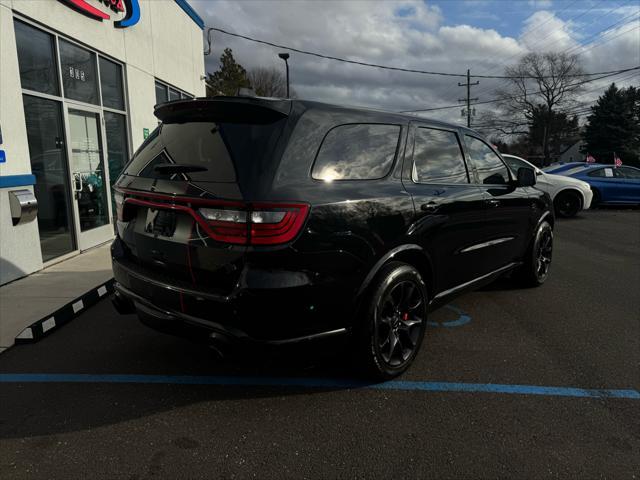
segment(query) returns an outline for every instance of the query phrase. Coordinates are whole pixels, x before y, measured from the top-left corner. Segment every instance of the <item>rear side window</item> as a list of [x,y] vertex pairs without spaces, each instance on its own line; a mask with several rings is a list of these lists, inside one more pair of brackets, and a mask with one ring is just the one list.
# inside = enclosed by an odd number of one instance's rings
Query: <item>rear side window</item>
[[417,129],[414,146],[412,178],[415,183],[434,183],[445,184],[468,183],[467,171],[456,132],[421,127]]
[[[605,177],[605,173],[604,169],[599,169],[589,172],[588,175],[590,177]],[[575,173],[574,172],[574,171],[570,171],[570,173]],[[567,172],[568,173],[569,175],[569,172]],[[613,175],[608,175],[611,176]]]
[[392,166],[396,153],[400,137],[401,126],[395,125],[372,124],[349,124],[335,127],[327,133],[321,145],[311,174],[314,179],[329,181],[338,180],[369,180],[382,178],[388,174]]
[[467,146],[469,156],[478,172],[480,184],[504,184],[508,183],[510,179],[507,167],[496,153],[484,142],[477,138],[465,135],[465,142]]
[[619,174],[621,174],[622,178],[635,179],[640,179],[640,170],[632,169],[634,168],[624,167],[618,167],[617,170]]

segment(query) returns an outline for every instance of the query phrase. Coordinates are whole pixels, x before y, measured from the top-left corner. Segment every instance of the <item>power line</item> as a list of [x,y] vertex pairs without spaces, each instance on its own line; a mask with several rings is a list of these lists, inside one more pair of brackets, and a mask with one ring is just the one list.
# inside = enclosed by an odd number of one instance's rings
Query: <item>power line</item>
[[[606,74],[597,78],[585,80],[577,83],[566,85],[566,88],[578,86],[595,81],[605,78],[636,70],[640,70],[640,65],[635,67],[629,68]],[[398,113],[414,113],[443,110],[454,108],[460,108],[459,104],[455,105],[451,105],[426,109],[406,110]],[[509,96],[502,98],[472,103],[469,105],[480,105],[500,102],[511,99],[523,98],[523,95],[516,95],[512,96]],[[530,93],[533,95],[540,93],[540,91]]]
[[[535,27],[525,31],[520,37],[520,41],[552,20],[559,19],[558,15],[567,10],[577,2],[574,1],[559,11],[555,12],[542,22]],[[489,68],[485,67],[481,72],[489,72],[494,71],[500,67],[506,65],[509,60],[523,54],[520,53],[516,53],[502,60],[499,64]],[[578,15],[575,15],[563,21],[564,23],[562,30],[569,21],[578,19],[594,9],[599,4],[593,4],[590,8]],[[547,42],[549,38],[544,38],[528,46],[528,50],[532,52],[532,48],[542,42]],[[621,5],[616,6],[604,15],[605,16],[609,15],[612,11],[625,5],[632,0],[629,0]],[[473,63],[477,64],[483,62],[493,57],[486,57]],[[492,88],[488,88],[478,93],[482,95],[492,90]],[[454,87],[447,89],[445,94],[451,91]]]
[[[605,32],[604,37],[611,33],[611,29],[617,25],[624,22],[629,18],[637,14],[637,11],[625,16],[588,37],[588,40],[595,39],[603,32]],[[629,0],[609,10],[604,14],[599,16],[599,20],[607,17],[615,11],[619,11],[631,2]],[[567,19],[562,27],[563,32],[569,21],[578,19],[597,7],[597,3],[581,14]],[[567,54],[577,49],[588,47],[588,44],[580,44],[570,47],[558,53],[563,53]],[[592,46],[577,54],[579,55],[601,44],[604,44],[622,34],[610,38],[599,44],[594,41]],[[517,54],[509,57],[498,65],[490,69],[484,69],[484,71],[492,71],[502,65],[506,65],[508,60],[517,56]],[[545,43],[542,49],[546,48],[548,39],[545,38],[529,46],[530,50],[541,43]],[[633,22],[633,18],[632,20],[617,27],[621,28]],[[488,88],[478,93],[481,95],[492,89]],[[574,40],[572,36],[567,33],[570,39]],[[553,17],[543,23],[543,24],[554,18]],[[503,86],[507,82],[502,82]]]
[[[207,32],[212,31],[239,38],[249,41],[274,47],[279,49],[283,49],[302,54],[346,63],[395,71],[431,75],[467,78],[466,74],[420,70],[363,62],[323,54],[299,49],[258,39],[244,35],[231,32],[215,27],[208,27]],[[533,76],[515,77],[511,76],[483,75],[471,75],[472,78],[489,78],[500,79],[523,78],[540,78]],[[600,72],[586,73],[578,75],[567,75],[571,77],[593,76],[605,74],[614,73],[613,70],[608,72]],[[551,77],[542,77],[545,78],[553,78]]]

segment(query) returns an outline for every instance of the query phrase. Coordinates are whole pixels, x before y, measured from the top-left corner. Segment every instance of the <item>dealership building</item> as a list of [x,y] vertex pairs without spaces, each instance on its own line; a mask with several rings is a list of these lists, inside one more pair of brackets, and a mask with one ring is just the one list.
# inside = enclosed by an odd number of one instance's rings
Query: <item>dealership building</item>
[[184,0],[0,0],[0,284],[4,284],[111,240],[114,233],[114,212],[111,187],[131,154],[158,124],[153,112],[155,104],[165,101],[204,95],[203,21]]

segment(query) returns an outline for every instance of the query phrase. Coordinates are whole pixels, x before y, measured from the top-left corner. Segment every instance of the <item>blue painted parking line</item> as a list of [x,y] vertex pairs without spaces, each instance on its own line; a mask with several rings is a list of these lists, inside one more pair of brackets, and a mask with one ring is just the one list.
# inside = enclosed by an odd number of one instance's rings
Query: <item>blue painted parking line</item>
[[282,387],[329,388],[388,390],[438,392],[482,393],[571,397],[577,398],[626,399],[640,400],[640,391],[633,389],[589,389],[569,387],[448,382],[392,381],[376,384],[344,379],[265,377],[231,376],[196,376],[162,375],[108,374],[69,374],[5,373],[0,375],[0,383],[82,383],[127,384],[202,385],[261,387]]
[[453,305],[450,304],[443,307],[456,313],[459,316],[453,320],[439,322],[431,321],[427,321],[427,325],[433,327],[456,327],[464,325],[471,321],[471,317],[461,309]]

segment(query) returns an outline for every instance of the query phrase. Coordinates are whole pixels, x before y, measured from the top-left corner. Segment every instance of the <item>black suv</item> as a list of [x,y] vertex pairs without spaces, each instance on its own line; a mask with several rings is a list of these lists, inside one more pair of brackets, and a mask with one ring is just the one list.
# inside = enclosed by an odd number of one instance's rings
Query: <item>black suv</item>
[[348,334],[350,350],[370,374],[389,379],[405,370],[416,355],[425,331],[427,311],[466,290],[478,287],[508,272],[528,286],[544,283],[551,262],[554,219],[549,196],[534,188],[534,170],[522,168],[514,175],[491,145],[471,129],[406,115],[304,101],[239,97],[217,97],[170,102],[156,106],[155,115],[162,121],[135,154],[116,183],[117,237],[111,250],[117,291],[113,301],[120,312],[137,312],[144,323],[166,332],[205,338],[214,343],[285,344]]

